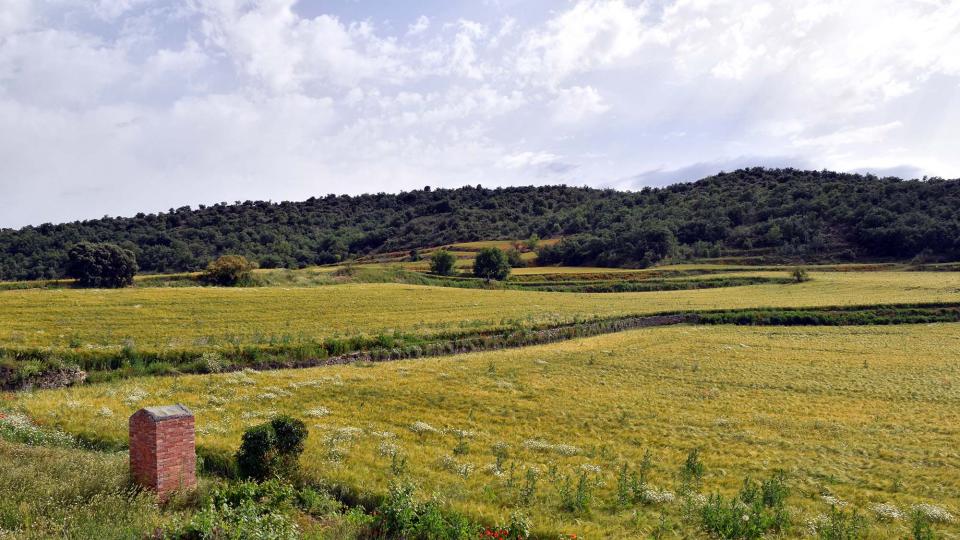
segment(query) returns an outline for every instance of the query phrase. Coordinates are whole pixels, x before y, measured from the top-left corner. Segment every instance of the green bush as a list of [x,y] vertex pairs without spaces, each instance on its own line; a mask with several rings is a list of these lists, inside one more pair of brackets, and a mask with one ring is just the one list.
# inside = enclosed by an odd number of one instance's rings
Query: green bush
[[249,428],[242,437],[241,445],[236,455],[237,467],[242,477],[260,480],[276,477],[294,477],[299,469],[299,457],[304,448],[304,442],[308,434],[306,427],[302,421],[286,416],[279,416],[269,422]]
[[244,257],[235,255],[224,255],[209,264],[201,277],[202,281],[215,285],[224,286],[233,286],[245,284],[250,282],[252,277],[252,271],[256,266]]
[[801,283],[809,281],[811,279],[806,269],[802,268],[795,268],[790,274],[792,279],[797,283]]
[[435,251],[431,258],[430,271],[433,273],[440,275],[452,275],[454,268],[456,259],[449,251],[442,249]]
[[474,264],[473,272],[476,277],[484,279],[488,281],[492,280],[496,280],[500,281],[504,280],[509,276],[511,268],[506,254],[502,250],[492,247],[481,249],[477,255]]

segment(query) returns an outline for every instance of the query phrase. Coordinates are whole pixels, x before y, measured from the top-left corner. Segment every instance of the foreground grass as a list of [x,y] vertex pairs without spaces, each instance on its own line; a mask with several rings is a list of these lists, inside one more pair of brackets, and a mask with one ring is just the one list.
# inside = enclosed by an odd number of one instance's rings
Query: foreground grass
[[[677,472],[689,449],[701,447],[706,470],[702,492],[732,493],[747,475],[763,478],[775,469],[786,469],[794,492],[788,503],[796,524],[789,536],[801,536],[808,521],[830,512],[824,495],[833,496],[870,517],[872,505],[888,502],[904,510],[917,503],[936,504],[956,514],[960,506],[960,454],[955,447],[960,433],[960,323],[887,327],[673,327],[635,331],[524,349],[382,364],[257,373],[134,379],[109,384],[21,394],[11,403],[43,423],[124,441],[127,416],[141,406],[181,401],[197,412],[199,444],[232,453],[244,428],[280,412],[307,419],[311,432],[303,462],[308,474],[351,491],[382,493],[398,476],[417,482],[423,495],[434,493],[457,509],[493,522],[504,519],[515,507],[525,507],[538,530],[577,533],[591,538],[648,535],[661,521],[680,535],[697,535],[696,520],[685,521],[682,502],[615,508],[616,474],[623,462],[635,469],[648,449],[654,464],[649,483],[660,490],[678,491]],[[593,498],[586,510],[564,511],[560,493],[568,480],[574,485],[586,473]],[[904,521],[882,522],[869,517],[871,538],[890,538],[908,534]],[[954,538],[960,529],[948,522],[935,527]],[[507,453],[497,471],[495,453]]]
[[148,535],[167,521],[150,495],[136,492],[129,487],[126,453],[102,453],[69,448],[45,448],[13,443],[0,438],[0,538],[21,539],[75,538],[119,539],[140,538]]
[[69,289],[0,291],[0,348],[120,349],[201,351],[230,346],[310,342],[329,337],[379,334],[397,331],[426,335],[459,330],[493,329],[511,325],[555,323],[602,317],[680,310],[757,307],[792,307],[960,301],[960,272],[878,272],[862,273],[812,272],[813,281],[800,284],[770,284],[699,290],[596,294],[464,289],[393,284],[350,284],[315,287],[216,288],[206,287],[164,288],[138,288],[119,290],[77,290]]

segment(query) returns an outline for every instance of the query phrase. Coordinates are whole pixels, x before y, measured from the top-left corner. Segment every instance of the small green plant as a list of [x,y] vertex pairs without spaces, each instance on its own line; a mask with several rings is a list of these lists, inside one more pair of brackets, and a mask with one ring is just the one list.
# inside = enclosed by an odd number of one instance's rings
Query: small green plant
[[722,538],[753,539],[761,538],[770,533],[779,533],[784,531],[790,526],[790,517],[784,505],[789,492],[783,471],[778,471],[769,479],[757,484],[748,478],[744,480],[743,486],[737,496],[728,500],[717,494],[711,495],[700,510],[701,524],[704,530],[714,536]]
[[840,508],[836,505],[831,505],[830,513],[825,517],[827,518],[817,525],[817,536],[822,540],[857,540],[865,537],[867,528],[867,521],[855,510],[848,512]]
[[559,487],[558,492],[560,500],[560,506],[563,511],[574,513],[588,513],[593,499],[593,490],[595,482],[589,478],[587,471],[582,471],[579,477],[575,488],[573,488],[569,477],[564,477]]
[[242,477],[263,480],[274,477],[294,477],[299,469],[299,457],[304,449],[304,443],[308,433],[306,427],[302,421],[286,416],[279,416],[269,422],[249,428],[242,437],[241,445],[236,455],[237,465]]
[[915,509],[910,513],[911,529],[910,540],[936,540],[938,537],[934,531],[931,520],[925,512]]
[[503,442],[497,442],[490,448],[495,458],[495,470],[498,474],[503,472],[503,466],[505,462],[509,457],[509,445]]
[[528,468],[526,471],[524,483],[520,490],[519,497],[519,502],[520,506],[530,506],[533,502],[536,496],[537,488],[538,475],[536,470]]
[[698,447],[690,450],[680,471],[681,488],[681,492],[699,491],[704,476],[705,468],[700,458],[700,451]]

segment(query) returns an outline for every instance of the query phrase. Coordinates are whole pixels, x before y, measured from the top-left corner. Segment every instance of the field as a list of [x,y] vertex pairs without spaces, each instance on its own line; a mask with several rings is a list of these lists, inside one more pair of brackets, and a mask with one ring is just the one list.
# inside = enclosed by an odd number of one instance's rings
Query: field
[[0,292],[0,348],[48,347],[78,349],[135,347],[140,350],[200,350],[212,347],[285,341],[309,341],[334,336],[372,335],[396,331],[428,334],[452,330],[496,328],[512,324],[554,323],[607,316],[654,313],[662,311],[757,307],[792,307],[960,301],[960,274],[941,272],[813,272],[811,282],[663,292],[584,294],[426,287],[392,283],[352,284],[309,287],[216,288],[208,287],[140,288],[117,290],[44,289]]
[[[368,489],[384,488],[391,480],[391,453],[407,456],[406,473],[426,493],[437,493],[456,508],[487,519],[502,518],[516,503],[528,469],[540,471],[530,512],[538,529],[599,537],[628,537],[652,530],[662,514],[675,524],[681,520],[679,503],[617,510],[612,505],[621,463],[639,464],[646,449],[654,456],[651,484],[662,490],[678,491],[676,473],[688,450],[700,447],[706,468],[703,492],[733,492],[748,474],[760,479],[775,469],[785,469],[795,490],[789,504],[800,525],[830,510],[823,496],[834,496],[870,514],[872,505],[888,502],[904,509],[919,502],[955,509],[960,505],[960,457],[954,444],[960,435],[960,324],[886,327],[793,328],[678,327],[642,330],[525,349],[373,365],[173,378],[134,379],[116,383],[19,395],[14,404],[43,423],[78,432],[94,431],[123,441],[127,416],[144,403],[184,402],[198,414],[199,444],[228,451],[237,446],[242,429],[281,411],[307,419],[311,431],[304,463],[308,473],[332,483]],[[561,511],[558,492],[565,476],[575,480],[585,470],[599,481],[587,516]],[[903,523],[874,523],[872,538],[904,534]],[[496,460],[491,447],[506,442],[509,454],[498,476],[492,468]],[[468,432],[458,453],[458,430]],[[950,525],[943,532],[960,533]]]
[[[576,534],[579,538],[710,537],[701,515],[711,493],[731,498],[748,477],[759,481],[785,471],[789,525],[780,537],[819,536],[844,519],[861,527],[855,538],[905,537],[911,533],[911,508],[925,509],[942,538],[960,538],[960,452],[960,323],[865,326],[713,326],[704,323],[645,328],[502,350],[299,369],[165,376],[138,376],[165,371],[127,370],[123,378],[51,390],[0,393],[0,456],[14,465],[0,472],[0,494],[28,488],[0,502],[0,529],[40,538],[61,525],[67,537],[125,537],[180,523],[201,510],[198,501],[162,509],[128,489],[123,479],[123,454],[97,451],[125,446],[128,416],[141,406],[183,402],[197,413],[198,444],[209,461],[204,482],[219,482],[209,464],[233,455],[244,429],[282,413],[305,420],[310,433],[301,463],[308,482],[369,513],[391,486],[412,483],[417,497],[484,524],[505,523],[518,509],[528,515],[539,538]],[[119,290],[18,287],[0,291],[0,370],[31,365],[36,354],[55,362],[101,354],[120,358],[119,369],[146,352],[204,359],[203,353],[268,349],[281,356],[290,344],[396,335],[424,338],[571,324],[581,329],[594,319],[720,309],[829,307],[960,302],[960,273],[894,271],[890,266],[811,268],[810,281],[788,284],[789,268],[680,265],[639,270],[541,268],[516,271],[516,285],[677,281],[737,278],[778,279],[775,283],[668,291],[617,293],[539,292],[472,285],[429,286],[430,280],[390,262],[294,271],[258,271],[256,288],[194,287],[188,276],[141,278],[136,287]],[[25,446],[4,434],[4,414],[24,414],[57,441],[75,436],[95,448]],[[336,511],[329,515],[296,518],[317,538],[354,538],[363,525]],[[694,487],[680,469],[695,449],[706,471]],[[53,471],[63,469],[77,489],[61,487]],[[114,516],[99,518],[111,504],[123,509]],[[98,471],[96,481],[82,478],[84,467]],[[644,470],[642,489],[629,481]]]

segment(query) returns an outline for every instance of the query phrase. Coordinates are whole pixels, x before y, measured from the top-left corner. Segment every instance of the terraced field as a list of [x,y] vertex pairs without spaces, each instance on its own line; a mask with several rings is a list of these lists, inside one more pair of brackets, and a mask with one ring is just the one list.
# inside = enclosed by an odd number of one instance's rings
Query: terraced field
[[139,350],[198,350],[227,345],[307,341],[333,336],[369,335],[397,331],[425,334],[462,329],[488,329],[513,324],[554,323],[608,316],[682,310],[757,307],[792,307],[960,301],[960,272],[813,272],[811,282],[796,284],[770,284],[712,289],[631,293],[588,294],[444,288],[394,284],[350,284],[313,287],[209,288],[138,288],[119,290],[83,290],[65,289],[0,291],[0,346],[10,349],[44,347],[79,349],[135,347]]
[[[873,510],[885,502],[905,513],[914,504],[927,504],[955,514],[960,508],[960,456],[955,445],[960,435],[960,323],[882,327],[674,327],[642,330],[515,350],[368,365],[169,378],[143,378],[105,384],[17,395],[11,403],[44,424],[125,440],[127,415],[143,404],[183,402],[197,413],[200,445],[231,453],[243,429],[280,412],[306,419],[311,431],[303,463],[310,476],[359,492],[382,491],[398,475],[418,483],[423,497],[434,492],[455,509],[495,522],[518,506],[530,513],[536,529],[545,534],[574,533],[587,538],[644,536],[664,523],[680,537],[698,533],[685,518],[682,498],[668,499],[680,490],[678,472],[688,450],[699,447],[706,470],[701,493],[734,493],[745,476],[766,477],[775,469],[785,469],[791,491],[787,506],[795,523],[788,536],[804,536],[830,509],[829,501],[840,500],[866,517],[869,538],[900,537],[908,533],[905,520],[882,521]],[[624,462],[637,469],[647,449],[652,456],[649,484],[661,502],[616,507],[617,474]],[[563,510],[563,486],[586,476],[591,497],[587,511]],[[960,534],[956,524],[940,523],[934,527],[949,538]]]

